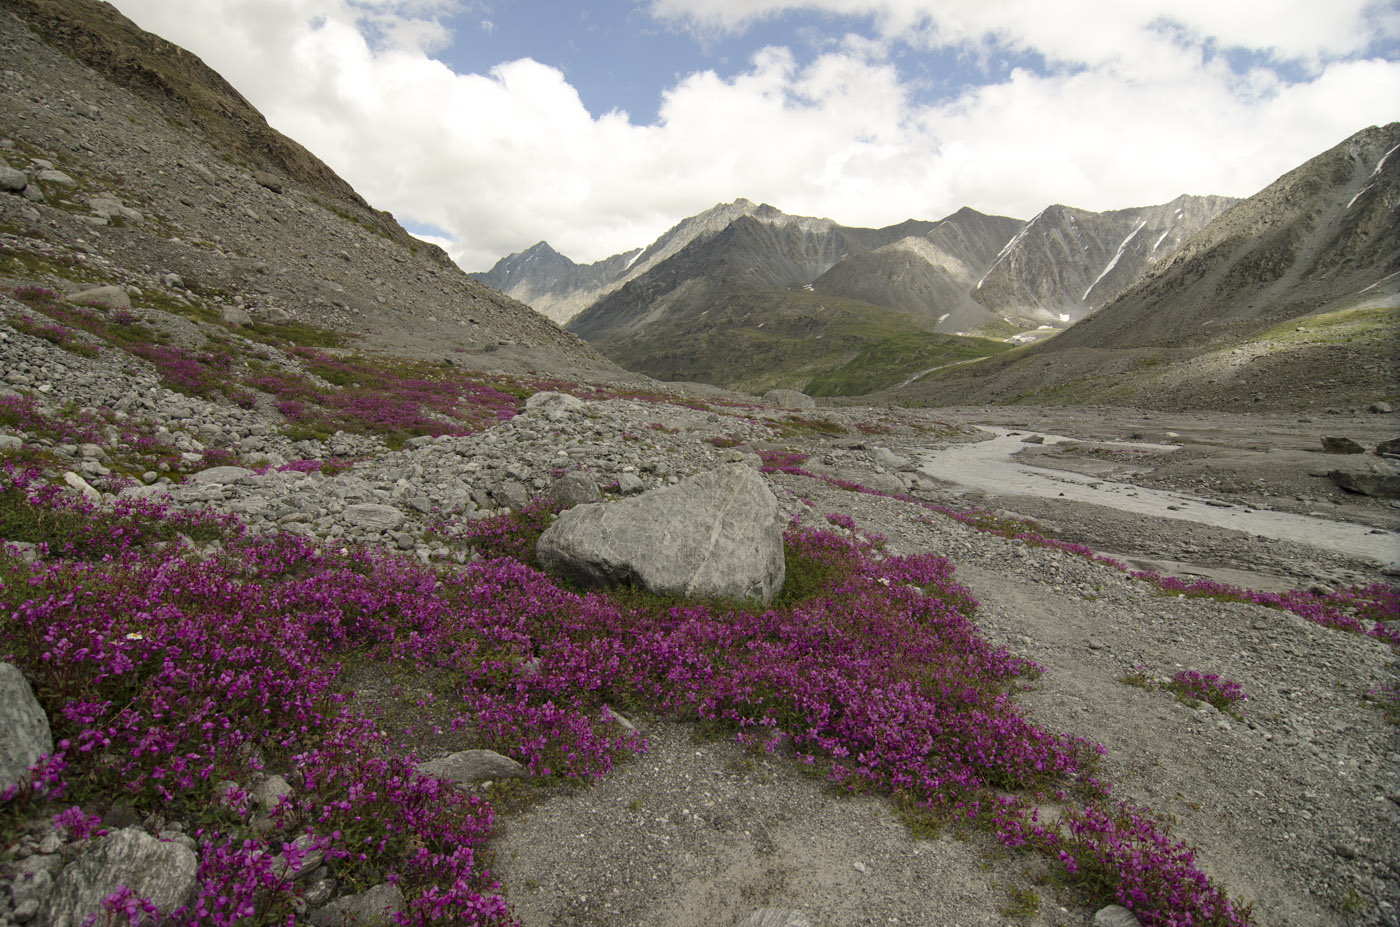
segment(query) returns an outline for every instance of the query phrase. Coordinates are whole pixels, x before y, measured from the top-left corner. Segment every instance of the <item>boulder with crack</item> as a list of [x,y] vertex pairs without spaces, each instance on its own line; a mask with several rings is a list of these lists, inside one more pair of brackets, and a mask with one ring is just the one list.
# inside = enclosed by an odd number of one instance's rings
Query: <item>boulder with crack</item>
[[546,570],[594,587],[636,584],[652,592],[689,597],[756,599],[767,605],[781,589],[785,572],[778,502],[764,479],[750,467],[734,462],[676,484],[613,503],[580,505],[564,512],[541,536],[537,544],[538,558]]

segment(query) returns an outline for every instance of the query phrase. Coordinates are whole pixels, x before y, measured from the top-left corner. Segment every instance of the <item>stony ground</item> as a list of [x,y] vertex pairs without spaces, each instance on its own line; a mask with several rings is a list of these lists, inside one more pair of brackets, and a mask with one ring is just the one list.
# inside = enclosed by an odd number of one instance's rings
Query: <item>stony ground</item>
[[[1278,542],[1046,499],[960,496],[949,482],[901,471],[880,448],[906,455],[942,441],[975,439],[971,424],[990,423],[1081,438],[1081,448],[1027,449],[1037,462],[1267,508],[1310,513],[1395,530],[1393,502],[1345,494],[1316,473],[1339,463],[1316,452],[1323,435],[1349,436],[1369,448],[1400,433],[1395,414],[1367,412],[1370,396],[1297,415],[1170,414],[1118,409],[779,410],[698,388],[676,393],[613,369],[544,320],[533,320],[422,255],[406,252],[290,183],[279,193],[166,115],[131,98],[38,40],[0,13],[0,66],[6,85],[0,152],[27,185],[0,195],[0,401],[24,404],[38,418],[0,428],[0,455],[38,466],[95,498],[148,494],[236,513],[256,531],[286,530],[330,541],[381,544],[449,569],[461,556],[436,530],[441,513],[488,514],[548,491],[559,472],[584,471],[615,494],[644,491],[763,449],[810,453],[809,470],[953,508],[975,505],[1039,518],[1046,534],[1132,560],[1262,588],[1392,581],[1371,563],[1320,553],[1303,538]],[[1116,795],[1175,817],[1179,834],[1199,847],[1201,864],[1272,926],[1394,925],[1400,917],[1400,740],[1372,695],[1397,680],[1393,653],[1374,640],[1331,631],[1265,607],[1170,597],[1087,560],[978,533],[913,502],[848,491],[809,477],[775,474],[771,480],[786,514],[844,512],[903,552],[934,551],[949,557],[979,602],[982,632],[1047,668],[1021,700],[1040,724],[1101,742]],[[979,833],[913,834],[882,796],[844,796],[781,755],[755,756],[664,719],[637,717],[651,749],[586,789],[542,784],[502,817],[494,870],[522,924],[722,925],[766,909],[799,910],[814,927],[866,924],[1087,924],[1093,913],[1056,894],[1025,861],[1000,856]],[[63,294],[106,283],[125,287],[133,317],[168,344],[195,351],[212,345],[326,388],[274,328],[244,329],[224,318],[333,327],[363,336],[351,344],[452,360],[456,368],[604,383],[579,410],[531,410],[472,436],[395,440],[343,431],[321,435],[291,429],[272,394],[258,393],[249,407],[173,391],[155,366],[80,332],[65,346],[18,321],[33,310],[12,298],[14,286],[39,285]],[[1137,666],[1148,680],[1189,668],[1238,680],[1248,696],[1242,720],[1179,704],[1166,692],[1119,681]],[[1126,464],[1097,453],[1094,442],[1135,435],[1182,450]],[[87,440],[57,434],[37,420],[97,423]],[[421,741],[424,757],[452,745]]]
[[[1385,646],[1258,606],[1165,596],[1105,565],[973,531],[912,501],[848,491],[808,476],[772,475],[785,514],[844,512],[904,553],[931,550],[949,557],[980,603],[983,634],[1042,664],[1047,671],[1021,699],[1038,723],[1105,744],[1105,770],[1118,796],[1172,815],[1179,835],[1199,847],[1202,867],[1254,906],[1262,925],[1392,924],[1400,899],[1400,740],[1370,695],[1395,680],[1394,656]],[[395,452],[377,438],[345,434],[293,443],[273,414],[172,393],[136,361],[94,367],[42,338],[0,326],[5,364],[37,375],[13,394],[37,397],[54,413],[65,403],[134,401],[131,421],[146,420],[188,463],[120,491],[238,513],[256,530],[289,530],[319,538],[388,545],[446,565],[462,556],[432,531],[441,510],[489,514],[548,490],[558,473],[577,469],[618,493],[662,486],[730,459],[756,461],[752,449],[801,451],[814,471],[933,503],[1042,514],[1036,499],[961,498],[943,482],[887,466],[892,457],[951,440],[972,440],[977,411],[938,414],[854,408],[795,411],[713,401],[702,409],[632,398],[541,404],[474,437],[416,438]],[[1083,924],[1092,914],[1040,884],[1035,866],[1002,856],[976,832],[916,838],[882,796],[846,797],[780,755],[755,757],[686,725],[637,717],[651,750],[588,788],[542,786],[502,818],[495,870],[522,924],[729,924],[764,908],[800,910],[812,924]],[[1048,533],[1149,560],[1177,559],[1233,565],[1240,579],[1383,580],[1375,565],[1312,553],[1302,538],[1293,544],[1052,505],[1043,501]],[[1241,721],[1119,680],[1138,668],[1152,679],[1190,668],[1239,681],[1248,695]],[[11,450],[39,455],[55,477],[71,471],[100,485],[122,457],[13,432]],[[1264,420],[1221,420],[1209,425],[1221,439],[1198,449],[1294,441]],[[306,459],[332,463],[326,472],[201,468],[200,456],[222,447],[245,463]],[[1084,438],[1142,426],[1087,412],[1052,423],[1050,412],[1025,418]],[[1394,511],[1382,502],[1342,500],[1336,516],[1384,523]],[[1387,432],[1386,416],[1356,418],[1349,433],[1368,441]],[[1186,440],[1179,423],[1157,423],[1156,440]],[[1012,916],[1014,900],[1036,896],[1036,913]],[[1249,504],[1266,507],[1272,499],[1253,489]],[[412,744],[427,756],[443,744]]]

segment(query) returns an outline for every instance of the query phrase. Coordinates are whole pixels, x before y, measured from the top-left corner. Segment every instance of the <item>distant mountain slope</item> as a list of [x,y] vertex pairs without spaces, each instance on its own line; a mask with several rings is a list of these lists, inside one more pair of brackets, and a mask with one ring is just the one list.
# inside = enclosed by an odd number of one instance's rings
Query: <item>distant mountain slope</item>
[[1286,174],[1255,195],[1232,206],[1111,303],[1048,341],[979,363],[975,368],[946,368],[909,383],[886,397],[889,401],[940,404],[1003,402],[1125,404],[1164,409],[1289,410],[1346,407],[1361,409],[1373,402],[1400,400],[1400,142],[1400,123],[1365,129]]
[[645,273],[672,256],[696,239],[717,233],[739,217],[754,214],[760,206],[742,197],[732,203],[720,204],[678,223],[644,249],[634,249],[588,265],[578,265],[542,241],[526,251],[503,257],[491,270],[469,275],[486,285],[523,302],[562,325],[600,298]]
[[[714,232],[701,233],[616,290],[605,295],[569,322],[567,329],[600,346],[635,333],[641,327],[663,319],[671,323],[701,317],[722,292],[780,290],[807,285],[844,258],[902,237],[899,232],[846,227],[827,219],[786,215],[772,206],[762,205],[742,214]],[[676,245],[674,239],[652,246],[658,256]]]
[[1059,205],[1050,206],[1030,221],[1010,240],[973,289],[972,299],[996,316],[1059,325],[1079,320],[1107,303],[1151,267],[1170,256],[1183,243],[1235,201],[1231,198],[1215,196],[1182,196],[1162,205],[1096,213]]
[[1273,321],[1303,315],[1369,293],[1370,300],[1394,302],[1400,281],[1400,122],[1362,131],[1278,179],[1256,195],[1236,204],[1114,303],[1055,339],[1053,351],[1077,347],[1115,347],[1155,343],[1206,342]]
[[997,318],[972,300],[971,291],[982,274],[1006,244],[1025,224],[1022,220],[982,214],[966,207],[929,227],[923,234],[912,234],[877,249],[857,254],[838,263],[813,283],[814,292],[856,299],[908,313],[928,328],[943,331],[977,330]]
[[562,324],[599,297],[617,286],[642,250],[636,249],[587,265],[581,265],[560,254],[542,240],[527,250],[502,258],[489,272],[469,274],[481,283],[529,305],[537,311]]

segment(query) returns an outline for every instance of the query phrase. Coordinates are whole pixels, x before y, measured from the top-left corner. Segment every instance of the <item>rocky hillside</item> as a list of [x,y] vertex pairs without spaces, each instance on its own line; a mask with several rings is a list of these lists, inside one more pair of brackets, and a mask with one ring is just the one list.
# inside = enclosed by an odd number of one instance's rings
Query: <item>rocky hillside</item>
[[1106,304],[1154,266],[1169,258],[1179,247],[1235,201],[1225,196],[1182,196],[1163,205],[1098,213],[1052,204],[1023,226],[1000,252],[973,289],[972,298],[994,316],[1051,325],[1058,328],[1085,317]]
[[463,360],[500,370],[567,369],[621,375],[595,351],[524,306],[468,278],[435,246],[413,239],[388,214],[372,209],[319,159],[273,129],[229,85],[194,56],[140,30],[109,5],[91,0],[25,0],[0,10],[0,62],[8,76],[6,113],[0,131],[8,191],[0,200],[4,258],[0,275],[66,292],[103,283],[137,288],[136,301],[181,300],[215,324],[221,316],[306,323],[337,333],[366,350]]
[[1365,129],[1227,210],[1113,302],[1044,344],[965,368],[943,369],[911,385],[894,401],[933,402],[1042,401],[1127,403],[1162,408],[1315,409],[1400,399],[1395,333],[1400,309],[1400,124]]
[[1278,179],[1257,194],[1235,205],[1090,323],[1078,326],[1060,340],[1057,347],[1118,347],[1187,341],[1200,343],[1231,337],[1287,319],[1345,307],[1396,306],[1400,297],[1400,123],[1365,129]]
[[1024,227],[1023,221],[1006,217],[989,216],[964,208],[921,232],[917,227],[908,229],[913,234],[887,245],[846,258],[811,283],[814,292],[855,299],[907,313],[926,327],[940,332],[973,331],[1002,320],[972,299],[976,284],[1014,235]]

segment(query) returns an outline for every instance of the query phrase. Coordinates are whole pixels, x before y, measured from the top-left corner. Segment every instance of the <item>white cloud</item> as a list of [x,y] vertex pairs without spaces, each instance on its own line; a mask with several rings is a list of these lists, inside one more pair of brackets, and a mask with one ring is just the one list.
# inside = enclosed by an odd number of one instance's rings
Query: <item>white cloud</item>
[[[1356,0],[1329,2],[1325,18],[1299,4],[1300,24],[1283,15],[1238,16],[1239,4],[1182,0],[1163,6],[1187,31],[1163,30],[1145,3],[947,1],[936,5],[898,1],[879,2],[877,35],[837,37],[826,53],[802,64],[787,48],[761,48],[740,74],[691,73],[663,89],[657,123],[639,126],[618,112],[592,117],[561,71],[528,59],[500,63],[485,74],[457,74],[428,54],[446,39],[438,14],[466,6],[441,0],[118,0],[127,16],[204,57],[283,130],[322,157],[375,205],[452,236],[443,246],[470,270],[543,239],[577,260],[591,260],[647,243],[677,219],[738,196],[767,201],[789,212],[823,215],[854,225],[940,217],[963,205],[1027,218],[1053,200],[1098,209],[1159,202],[1183,192],[1247,194],[1365,125],[1390,119],[1400,92],[1400,63],[1338,60],[1339,50],[1358,47],[1364,4]],[[918,103],[885,53],[892,42],[962,42],[984,47],[989,37],[1005,46],[1039,51],[1052,60],[1079,63],[1042,74],[1024,71],[932,106]],[[794,3],[777,0],[656,0],[655,12],[710,28],[731,28]],[[1249,33],[1251,46],[1308,62],[1309,80],[1290,84],[1267,67],[1236,75],[1220,59],[1201,65],[1203,36],[1233,45]],[[826,0],[799,5],[837,11],[871,9],[867,2]],[[1083,25],[1092,14],[1102,18],[1102,33]]]

